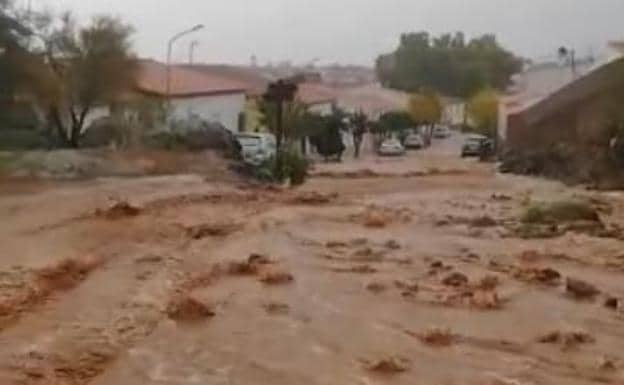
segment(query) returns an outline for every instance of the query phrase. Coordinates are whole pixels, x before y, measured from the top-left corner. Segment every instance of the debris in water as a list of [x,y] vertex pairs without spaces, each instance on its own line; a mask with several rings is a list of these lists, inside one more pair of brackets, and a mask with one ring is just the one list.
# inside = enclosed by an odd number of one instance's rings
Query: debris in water
[[401,249],[401,245],[398,241],[394,239],[389,239],[391,240],[386,241],[384,245],[387,248],[392,250],[396,250]]
[[407,332],[408,334],[417,338],[423,343],[430,346],[441,347],[450,346],[454,342],[456,338],[451,332],[450,328],[439,328],[435,327],[428,330],[422,333]]
[[582,280],[568,277],[566,280],[566,291],[573,296],[578,299],[588,299],[594,297],[601,292],[594,286]]
[[350,259],[354,261],[363,262],[381,262],[384,258],[384,253],[381,251],[376,251],[369,247],[365,247],[355,251]]
[[325,246],[328,248],[343,248],[348,246],[347,243],[340,241],[328,241]]
[[339,273],[347,273],[368,274],[372,274],[377,272],[377,269],[374,268],[369,265],[365,264],[366,265],[359,265],[348,267],[335,267],[331,268],[331,271]]
[[395,280],[394,283],[395,287],[406,292],[414,293],[418,292],[419,288],[418,284],[416,283],[412,283],[404,281],[399,280]]
[[528,268],[519,268],[513,272],[513,276],[517,279],[526,282],[535,282],[548,285],[557,285],[560,283],[561,275],[558,271],[548,267],[544,268],[534,267]]
[[595,342],[595,338],[589,334],[583,331],[577,330],[575,331],[553,331],[539,337],[538,337],[537,341],[540,343],[549,344],[560,344],[563,349],[569,349],[577,346],[581,344],[593,343]]
[[55,265],[43,268],[35,272],[36,283],[40,290],[44,292],[50,292],[58,290],[65,290],[70,289],[75,286],[80,282],[94,269],[102,262],[99,258],[88,257],[83,259],[64,259]]
[[268,314],[286,314],[290,311],[290,307],[288,304],[275,302],[271,302],[264,305],[263,306],[265,310]]
[[286,284],[290,283],[294,281],[293,275],[286,271],[270,269],[262,272],[259,278],[260,282],[269,285],[279,285]]
[[140,214],[142,210],[140,207],[133,205],[126,201],[119,201],[104,209],[98,209],[95,211],[95,215],[110,220],[115,220],[124,218],[128,217],[132,217],[136,216]]
[[187,294],[181,294],[181,296],[171,301],[166,310],[166,312],[169,318],[174,320],[188,322],[198,321],[206,318],[215,316],[215,312],[210,307]]
[[478,290],[471,294],[473,295],[470,298],[470,305],[475,308],[483,310],[497,309],[501,307],[501,302],[496,291],[490,290]]
[[364,365],[367,370],[379,373],[386,374],[394,374],[404,372],[408,370],[410,362],[406,359],[401,357],[394,357],[390,357],[372,361],[362,360]]
[[598,362],[598,369],[606,371],[615,371],[617,368],[615,361],[615,360],[608,357],[602,356]]
[[314,191],[307,192],[302,192],[294,196],[288,200],[289,203],[296,204],[316,205],[325,204],[329,203],[333,201],[338,197],[338,193],[322,193]]
[[264,255],[256,253],[251,253],[248,259],[248,264],[253,265],[265,265],[274,263],[270,258]]
[[611,309],[617,310],[619,305],[619,299],[615,297],[610,296],[605,299],[604,306]]
[[498,222],[494,219],[489,216],[485,215],[470,220],[468,224],[474,227],[493,227],[498,225]]
[[264,255],[256,253],[252,253],[246,261],[232,261],[227,264],[226,270],[228,274],[233,275],[255,275],[259,273],[261,266],[265,265],[269,265],[275,263],[270,258]]
[[399,222],[406,223],[410,222],[414,214],[412,210],[408,208],[393,208],[374,205],[371,205],[366,207],[362,213],[352,216],[351,220],[362,224],[366,227],[373,228],[383,228],[394,222]]
[[490,198],[494,201],[508,201],[512,200],[512,197],[504,194],[501,194],[493,193]]
[[258,264],[252,263],[247,262],[249,261],[240,262],[236,261],[232,261],[227,264],[226,270],[228,274],[233,275],[255,275],[259,272],[259,268]]
[[463,286],[467,285],[469,281],[467,276],[461,273],[457,272],[453,272],[442,280],[442,283],[447,286],[451,286],[456,287]]
[[477,288],[483,290],[492,290],[496,288],[500,283],[499,277],[495,275],[489,274],[480,279],[478,283],[474,286]]
[[366,285],[366,289],[376,294],[378,294],[386,290],[387,288],[388,287],[384,284],[380,282],[372,282]]
[[350,245],[353,246],[360,246],[364,245],[368,243],[368,239],[366,238],[355,238],[350,241]]
[[189,237],[195,240],[198,240],[207,237],[221,237],[229,235],[241,229],[242,225],[237,223],[231,222],[220,222],[216,223],[211,223],[201,224],[196,226],[188,227],[186,230]]

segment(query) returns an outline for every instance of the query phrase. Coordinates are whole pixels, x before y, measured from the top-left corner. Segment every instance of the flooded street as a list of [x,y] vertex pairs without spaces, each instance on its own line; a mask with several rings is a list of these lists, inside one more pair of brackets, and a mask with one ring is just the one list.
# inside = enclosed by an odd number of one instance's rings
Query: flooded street
[[296,190],[251,187],[205,180],[197,175],[127,179],[100,179],[92,183],[29,186],[28,193],[0,195],[0,341],[0,384],[136,385],[237,384],[362,384],[501,385],[624,383],[624,254],[621,233],[595,233],[579,226],[541,237],[519,234],[520,216],[528,202],[581,197],[599,205],[600,221],[612,229],[624,224],[624,196],[617,194],[590,192],[541,179],[495,174],[493,165],[459,158],[459,136],[402,158],[382,159],[372,156],[356,161],[318,165],[308,183]]

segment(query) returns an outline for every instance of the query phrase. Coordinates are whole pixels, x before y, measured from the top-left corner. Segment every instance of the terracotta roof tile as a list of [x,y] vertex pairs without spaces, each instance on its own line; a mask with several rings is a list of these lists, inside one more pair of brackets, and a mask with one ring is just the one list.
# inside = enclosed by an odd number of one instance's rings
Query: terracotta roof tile
[[307,105],[335,102],[336,98],[336,94],[333,89],[323,85],[314,83],[300,83],[298,87],[297,99],[303,103]]
[[[172,65],[170,79],[171,80],[170,95],[175,97],[186,96],[195,96],[230,93],[239,93],[245,91],[245,85],[224,77],[183,68],[178,66]],[[165,64],[150,60],[142,60],[140,64],[139,76],[137,82],[137,89],[141,92],[157,95],[165,96],[167,92],[166,88],[166,76],[167,70]]]
[[185,65],[184,68],[200,72],[206,74],[221,77],[242,84],[245,88],[247,94],[251,96],[259,96],[263,95],[267,88],[269,83],[269,80],[263,77],[262,74],[252,68],[240,66],[221,64],[195,64],[191,65]]

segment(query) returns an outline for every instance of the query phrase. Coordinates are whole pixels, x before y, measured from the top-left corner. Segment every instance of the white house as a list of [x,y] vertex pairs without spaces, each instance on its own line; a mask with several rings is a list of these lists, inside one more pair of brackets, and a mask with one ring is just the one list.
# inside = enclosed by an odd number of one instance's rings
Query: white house
[[460,127],[464,125],[468,120],[466,116],[466,104],[463,99],[450,97],[442,97],[441,99],[443,106],[442,117],[441,122],[451,127]]
[[296,99],[307,107],[308,111],[323,116],[331,115],[336,103],[336,98],[332,89],[319,83],[304,82],[299,84]]
[[176,66],[172,66],[170,72],[170,83],[169,92],[167,88],[167,68],[165,64],[150,60],[145,60],[140,62],[140,71],[137,82],[136,91],[143,95],[152,97],[165,98],[169,97],[171,104],[170,117],[175,120],[193,118],[193,117],[208,121],[221,123],[224,127],[233,132],[239,132],[239,119],[245,108],[245,85],[217,75]]

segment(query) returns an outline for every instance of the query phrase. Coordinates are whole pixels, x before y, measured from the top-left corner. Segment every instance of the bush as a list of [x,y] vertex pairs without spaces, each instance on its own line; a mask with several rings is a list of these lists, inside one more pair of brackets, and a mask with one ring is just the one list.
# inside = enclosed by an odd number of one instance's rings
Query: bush
[[579,220],[592,221],[599,221],[599,216],[596,210],[589,203],[581,201],[555,201],[555,202],[536,204],[529,206],[522,215],[521,221],[525,223],[542,224],[577,221]]
[[143,140],[148,147],[159,149],[178,151],[194,151],[198,152],[210,149],[222,151],[228,156],[236,159],[240,159],[240,145],[232,133],[228,130],[219,124],[206,124],[186,130],[178,129],[171,131],[161,131],[150,134]]
[[51,146],[51,141],[40,131],[32,129],[0,129],[0,151],[26,150],[30,150],[47,148]]
[[303,184],[308,176],[309,162],[303,155],[296,151],[290,151],[284,154],[284,175],[290,180],[290,184],[294,186]]
[[109,146],[114,141],[117,139],[116,134],[117,130],[113,119],[109,117],[104,117],[106,118],[99,119],[87,128],[80,140],[80,146],[84,148],[93,148]]
[[310,165],[309,161],[297,151],[292,150],[284,153],[284,157],[282,165],[282,171],[280,174],[277,169],[277,165],[275,157],[271,158],[260,165],[254,168],[252,173],[253,177],[263,182],[268,182],[281,183],[288,179],[292,186],[295,186],[303,184],[307,178]]

